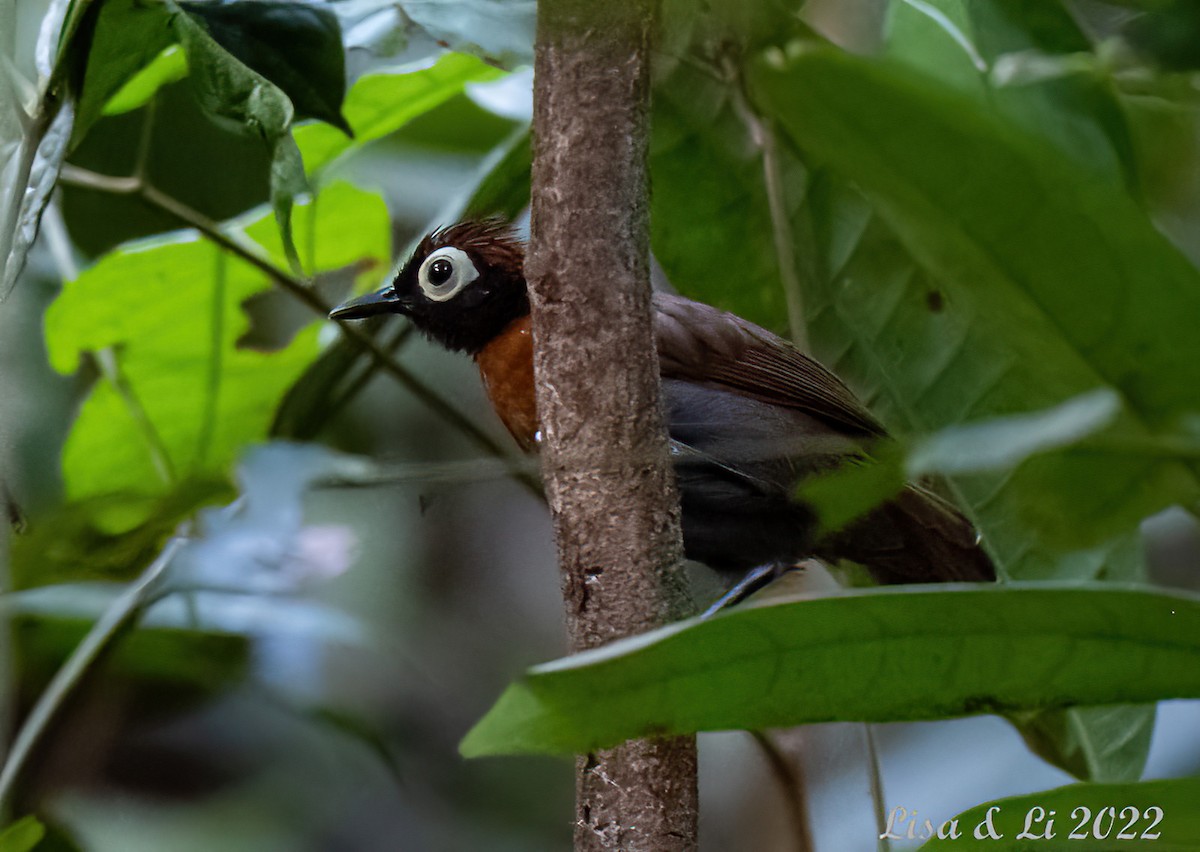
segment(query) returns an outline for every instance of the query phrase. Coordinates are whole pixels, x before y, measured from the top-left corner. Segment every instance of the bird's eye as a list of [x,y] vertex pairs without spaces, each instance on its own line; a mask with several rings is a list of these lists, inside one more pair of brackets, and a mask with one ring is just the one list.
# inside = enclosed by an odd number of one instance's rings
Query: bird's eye
[[465,287],[480,276],[468,255],[460,249],[453,247],[443,247],[431,253],[422,264],[418,272],[418,283],[425,296],[434,301],[446,301],[454,297]]

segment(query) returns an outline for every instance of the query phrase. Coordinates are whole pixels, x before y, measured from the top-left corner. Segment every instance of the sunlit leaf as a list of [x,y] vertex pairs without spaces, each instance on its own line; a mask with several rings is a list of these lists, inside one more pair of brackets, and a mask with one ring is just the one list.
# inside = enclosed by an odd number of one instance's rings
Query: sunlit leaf
[[[234,347],[248,324],[240,302],[270,285],[261,271],[186,233],[115,250],[69,285],[47,314],[47,339],[52,363],[63,372],[73,369],[82,353],[108,351],[124,384],[121,390],[111,380],[100,383],[86,402],[65,448],[63,463],[67,492],[72,499],[118,490],[147,495],[162,494],[176,481],[205,472],[222,474],[244,443],[264,437],[278,399],[316,354],[316,326],[303,330],[284,350],[268,354]],[[376,196],[336,184],[298,211],[297,231],[305,237],[305,255],[319,263],[369,259],[381,265],[389,260],[387,210]],[[260,221],[249,230],[259,236],[272,229]]]
[[106,116],[114,116],[137,109],[145,105],[157,92],[163,86],[185,78],[188,70],[184,53],[178,45],[171,45],[164,50],[145,67],[132,76],[104,105],[102,113]]
[[296,129],[295,137],[302,153],[306,169],[312,174],[347,151],[394,132],[416,117],[422,115],[462,91],[467,83],[495,79],[504,73],[467,54],[447,53],[430,67],[414,71],[393,71],[370,74],[359,79],[347,94],[343,112],[354,134],[353,140],[332,127],[322,124],[305,125]]

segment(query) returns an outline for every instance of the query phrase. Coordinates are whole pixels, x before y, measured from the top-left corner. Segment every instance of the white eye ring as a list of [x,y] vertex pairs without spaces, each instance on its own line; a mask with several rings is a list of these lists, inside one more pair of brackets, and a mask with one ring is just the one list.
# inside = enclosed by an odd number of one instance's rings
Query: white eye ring
[[[432,252],[424,261],[418,271],[418,283],[425,296],[431,300],[440,302],[449,300],[455,296],[465,287],[480,276],[467,253],[455,247],[443,247]],[[434,283],[430,278],[433,266],[439,260],[448,261],[452,267],[449,277],[439,283]]]

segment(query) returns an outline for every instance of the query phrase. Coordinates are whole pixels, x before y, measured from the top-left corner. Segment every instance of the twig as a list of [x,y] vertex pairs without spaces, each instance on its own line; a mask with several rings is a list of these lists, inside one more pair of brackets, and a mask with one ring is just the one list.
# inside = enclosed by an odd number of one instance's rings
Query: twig
[[749,732],[762,751],[784,795],[786,809],[791,822],[797,852],[813,852],[814,848],[803,780],[798,766],[791,761],[764,732],[758,731]]
[[21,770],[49,725],[99,656],[126,627],[133,623],[151,598],[155,588],[185,539],[177,536],[171,540],[157,559],[105,611],[57,672],[37,700],[13,742],[12,747],[0,773],[0,812],[7,806]]
[[878,841],[877,848],[878,852],[889,852],[891,845],[887,835],[883,781],[877,748],[873,731],[873,726],[869,723],[864,723],[863,728],[867,753],[872,810],[875,818]]
[[790,223],[788,219],[777,139],[773,128],[753,108],[742,86],[742,77],[731,61],[727,71],[733,84],[733,106],[749,131],[762,156],[764,182],[772,230],[772,238],[776,254],[780,278],[784,293],[792,342],[803,351],[809,351],[809,345],[801,285],[798,273]]
[[[292,274],[276,266],[252,247],[222,231],[218,223],[137,177],[115,177],[102,175],[68,164],[62,169],[61,180],[67,184],[111,193],[136,195],[148,204],[166,213],[185,225],[193,228],[218,246],[261,271],[276,284],[322,317],[327,316],[333,306]],[[490,454],[503,458],[512,455],[487,433],[446,401],[397,361],[372,337],[353,325],[341,324],[342,334],[369,353],[379,366],[390,374],[423,403]],[[521,475],[517,478],[536,495],[541,496],[541,487],[535,477]]]

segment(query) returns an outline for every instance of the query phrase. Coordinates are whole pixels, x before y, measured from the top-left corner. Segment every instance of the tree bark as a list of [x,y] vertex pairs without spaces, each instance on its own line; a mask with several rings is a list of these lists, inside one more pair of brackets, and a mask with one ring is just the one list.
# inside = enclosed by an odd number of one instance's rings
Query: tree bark
[[[650,308],[647,158],[651,13],[649,0],[598,3],[593,0],[541,0],[536,44],[532,237],[526,268],[531,295],[543,473],[556,530],[569,638],[575,651],[645,631],[688,613],[678,506],[665,431]],[[576,850],[691,850],[696,848],[697,793],[695,737],[639,740],[577,759]]]

